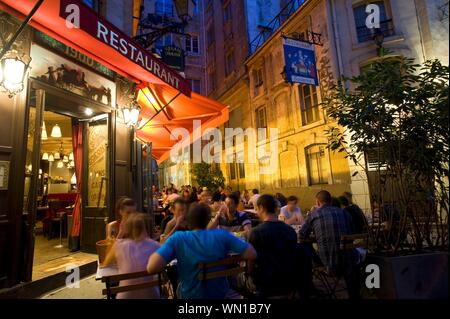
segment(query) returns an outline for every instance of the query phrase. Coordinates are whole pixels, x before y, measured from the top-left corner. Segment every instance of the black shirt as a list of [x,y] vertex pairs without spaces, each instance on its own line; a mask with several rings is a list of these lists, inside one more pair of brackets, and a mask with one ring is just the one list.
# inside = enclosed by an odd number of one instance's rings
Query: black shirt
[[359,234],[366,233],[367,231],[367,221],[364,214],[360,208],[356,205],[353,204],[349,206],[344,208],[345,211],[349,213],[352,219],[352,230],[354,234]]
[[288,294],[295,290],[297,283],[296,281],[299,277],[299,261],[297,251],[297,235],[293,228],[280,221],[266,221],[251,230],[249,237],[249,241],[253,246],[257,252],[257,258],[255,268],[251,275],[254,283],[258,291],[266,296],[276,296]]

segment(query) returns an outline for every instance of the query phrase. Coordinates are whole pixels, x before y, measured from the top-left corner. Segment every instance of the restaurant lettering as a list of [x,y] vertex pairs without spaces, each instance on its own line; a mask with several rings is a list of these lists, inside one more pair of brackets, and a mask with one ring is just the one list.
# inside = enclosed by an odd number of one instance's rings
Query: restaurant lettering
[[160,63],[146,52],[138,48],[132,43],[128,42],[126,38],[121,38],[118,34],[107,28],[102,22],[98,21],[97,24],[97,38],[119,51],[122,55],[126,56],[131,60],[148,70],[150,72],[156,75],[165,82],[176,88],[180,87],[179,78],[176,78],[172,72],[167,72],[166,68],[162,67]]
[[65,19],[74,19],[71,15],[72,10],[66,10],[75,4],[79,6],[80,14],[79,28],[115,50],[136,64],[145,69],[166,83],[175,88],[185,95],[190,96],[191,91],[190,86],[186,80],[179,74],[170,68],[113,25],[98,15],[79,1],[75,0],[60,0],[60,16]]

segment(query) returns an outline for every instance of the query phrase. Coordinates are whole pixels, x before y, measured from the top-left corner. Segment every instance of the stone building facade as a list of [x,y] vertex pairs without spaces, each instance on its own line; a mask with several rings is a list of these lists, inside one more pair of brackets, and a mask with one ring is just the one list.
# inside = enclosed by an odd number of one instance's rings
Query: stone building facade
[[[312,205],[314,194],[321,189],[326,189],[337,196],[346,191],[351,191],[357,204],[367,212],[370,208],[370,194],[367,179],[361,170],[340,153],[332,153],[326,147],[327,141],[324,131],[331,123],[319,104],[327,94],[331,86],[339,75],[351,76],[359,74],[363,68],[377,58],[377,50],[371,34],[363,24],[365,20],[361,14],[369,3],[376,3],[380,8],[380,23],[384,38],[383,46],[392,51],[392,55],[402,55],[414,58],[420,63],[427,59],[436,58],[448,64],[448,37],[444,39],[442,35],[448,33],[448,12],[443,1],[416,1],[410,0],[388,1],[339,0],[333,1],[307,0],[291,15],[245,60],[246,74],[242,76],[239,84],[220,96],[219,100],[230,106],[230,127],[278,127],[278,171],[270,175],[259,175],[260,164],[241,163],[225,164],[221,166],[229,185],[238,190],[257,188],[262,192],[293,194],[299,196],[302,209],[308,209]],[[301,84],[287,84],[283,78],[284,60],[281,35],[302,34],[309,30],[321,34],[322,46],[315,46],[319,85],[315,87]]]
[[[339,75],[351,76],[359,74],[363,68],[378,58],[376,45],[370,32],[365,25],[366,7],[370,2],[380,7],[380,27],[384,36],[383,47],[392,51],[392,55],[401,55],[415,58],[418,63],[431,58],[440,59],[444,64],[448,64],[448,10],[444,0],[397,0],[367,1],[363,0],[249,1],[205,1],[204,19],[206,67],[205,78],[207,95],[229,106],[229,122],[221,127],[223,137],[226,128],[247,128],[270,127],[278,129],[278,169],[272,174],[260,174],[261,162],[250,163],[244,153],[234,157],[234,163],[226,163],[224,142],[223,147],[221,168],[226,178],[226,184],[237,190],[257,188],[262,192],[277,193],[299,196],[301,206],[305,211],[311,207],[315,193],[322,188],[339,197],[344,191],[351,191],[357,204],[367,212],[370,208],[370,194],[367,179],[358,167],[349,161],[340,153],[330,152],[327,148],[327,139],[324,132],[331,124],[320,104]],[[281,36],[305,34],[308,30],[321,34],[322,45],[316,45],[315,49],[319,83],[317,87],[308,85],[287,83],[283,78],[284,58]],[[261,43],[254,47],[254,36],[266,32]],[[290,4],[295,6],[295,12],[286,15],[286,7]],[[280,25],[271,24],[276,14],[280,13]],[[172,172],[176,176],[177,166],[172,166]],[[248,149],[248,140],[244,140],[244,149]],[[243,164],[238,162],[236,158],[244,158]],[[261,140],[258,145],[268,143]]]

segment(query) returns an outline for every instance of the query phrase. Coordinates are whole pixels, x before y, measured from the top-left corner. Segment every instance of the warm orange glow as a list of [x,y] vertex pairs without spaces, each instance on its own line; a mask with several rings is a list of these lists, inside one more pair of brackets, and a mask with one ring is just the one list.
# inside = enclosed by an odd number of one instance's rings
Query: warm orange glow
[[154,158],[159,162],[169,158],[171,148],[179,141],[171,135],[171,131],[176,128],[184,128],[188,130],[191,141],[193,143],[193,121],[197,120],[201,121],[201,128],[197,129],[196,133],[203,131],[207,128],[214,128],[219,126],[228,120],[228,110],[226,106],[220,103],[194,93],[190,98],[183,95],[179,95],[177,91],[166,85],[158,85],[149,84],[142,85],[137,95],[137,100],[141,107],[142,123],[140,128],[136,132],[138,138],[144,141],[152,142],[152,149]]

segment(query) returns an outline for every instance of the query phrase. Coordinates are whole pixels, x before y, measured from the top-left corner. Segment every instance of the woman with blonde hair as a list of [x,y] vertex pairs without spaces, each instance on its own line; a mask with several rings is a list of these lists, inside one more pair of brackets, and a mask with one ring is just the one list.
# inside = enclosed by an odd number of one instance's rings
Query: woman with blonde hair
[[[149,238],[146,228],[144,214],[137,213],[129,216],[123,225],[123,229],[127,236],[126,238],[121,238],[117,239],[106,257],[102,267],[109,265],[115,258],[120,274],[145,271],[148,260],[151,254],[161,247],[159,243]],[[160,298],[159,287],[154,287],[119,293],[117,296],[118,299],[156,299]],[[120,281],[119,286],[125,286],[139,284],[155,280],[156,276],[151,276]]]

